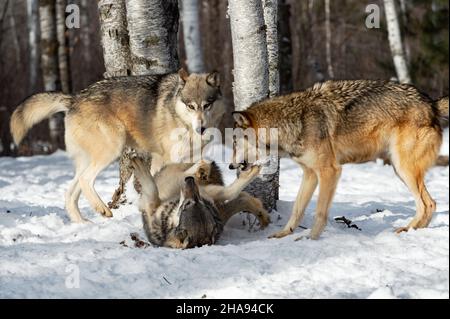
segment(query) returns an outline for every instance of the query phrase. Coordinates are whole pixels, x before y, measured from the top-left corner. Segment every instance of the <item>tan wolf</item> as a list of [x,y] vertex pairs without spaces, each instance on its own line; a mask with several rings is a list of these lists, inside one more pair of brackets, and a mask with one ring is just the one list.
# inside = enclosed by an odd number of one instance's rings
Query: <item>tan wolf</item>
[[65,206],[72,222],[85,222],[77,206],[81,191],[89,202],[92,208],[106,217],[112,217],[112,213],[100,198],[94,188],[94,183],[97,175],[120,156],[126,147],[134,149],[140,154],[157,155],[170,162],[171,148],[173,144],[170,134],[173,129],[184,128],[188,129],[185,139],[188,144],[194,134],[202,134],[205,129],[216,125],[224,111],[218,73],[188,75],[184,70],[177,73],[158,76],[134,76],[109,79],[97,82],[75,96],[58,93],[43,93],[32,96],[16,109],[11,118],[11,131],[16,144],[20,143],[29,129],[35,124],[57,112],[65,112],[65,141],[68,154],[73,158],[75,166],[75,176],[66,193]]
[[202,161],[195,164],[171,164],[165,167],[153,178],[148,166],[139,158],[131,159],[136,178],[141,186],[139,205],[143,218],[144,229],[149,240],[153,245],[175,248],[189,248],[213,244],[217,241],[226,223],[234,214],[243,211],[253,214],[257,217],[262,228],[266,227],[270,221],[269,215],[259,200],[242,191],[260,173],[260,166],[255,166],[243,173],[229,186],[224,187],[221,172],[214,162]]
[[[291,217],[284,229],[271,237],[280,238],[291,234],[298,226],[315,189],[319,184],[319,194],[314,224],[309,237],[316,240],[325,228],[329,210],[341,172],[341,165],[348,163],[362,163],[381,157],[390,159],[397,175],[407,186],[415,198],[416,206],[416,215],[406,227],[396,230],[399,232],[428,226],[436,209],[436,204],[427,191],[424,181],[426,171],[437,159],[442,141],[442,118],[448,116],[448,97],[435,102],[411,85],[399,84],[393,82],[360,80],[358,81],[331,81],[316,85],[304,91],[270,99],[254,104],[244,112],[234,112],[235,126],[241,128],[253,128],[256,135],[264,128],[278,128],[278,153],[284,157],[289,157],[298,163],[303,169],[303,180],[294,205]],[[234,159],[238,163],[249,157],[247,153],[243,153],[244,159]],[[247,143],[241,143],[245,146],[240,148],[252,152]],[[268,146],[273,137],[269,134],[266,142]]]

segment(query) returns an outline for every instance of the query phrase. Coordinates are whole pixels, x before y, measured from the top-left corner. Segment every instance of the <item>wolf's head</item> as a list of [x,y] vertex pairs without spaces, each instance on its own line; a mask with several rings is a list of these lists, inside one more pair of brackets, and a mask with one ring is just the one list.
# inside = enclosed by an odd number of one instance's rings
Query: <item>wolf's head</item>
[[220,88],[220,77],[218,72],[214,71],[208,74],[188,74],[184,69],[180,69],[179,75],[182,86],[178,93],[176,105],[176,111],[178,115],[184,123],[192,127],[193,131],[203,135],[206,129],[213,127],[217,127],[225,111],[222,98],[222,94]]
[[200,196],[198,188],[193,177],[187,177],[185,180],[181,190],[179,208],[178,206],[179,222],[174,232],[176,239],[181,243],[183,248],[188,248],[199,247],[203,245],[210,245],[215,243],[221,233],[223,226],[218,216],[217,210],[212,203]]

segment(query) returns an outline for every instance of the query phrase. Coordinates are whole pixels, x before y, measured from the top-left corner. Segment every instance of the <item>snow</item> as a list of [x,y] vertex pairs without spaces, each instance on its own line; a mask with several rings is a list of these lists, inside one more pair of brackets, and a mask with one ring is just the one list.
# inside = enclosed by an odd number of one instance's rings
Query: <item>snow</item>
[[[81,211],[94,223],[79,225],[69,223],[64,208],[64,193],[73,175],[72,164],[63,151],[49,156],[36,156],[29,158],[0,158],[0,298],[202,298],[340,298],[449,298],[449,167],[438,167],[431,169],[426,178],[429,191],[437,202],[437,211],[429,228],[396,235],[393,231],[395,227],[404,226],[413,218],[415,210],[412,196],[394,173],[391,167],[376,163],[345,166],[331,210],[328,225],[320,240],[294,240],[307,232],[299,227],[294,235],[278,240],[268,240],[268,236],[283,227],[288,219],[301,178],[301,170],[290,160],[282,160],[279,211],[272,213],[272,224],[264,231],[250,229],[245,215],[237,215],[228,223],[218,244],[214,246],[183,250],[160,248],[134,248],[129,233],[136,232],[144,239],[140,214],[134,205],[126,205],[114,211],[114,218],[107,220],[94,213],[83,198],[80,202]],[[105,201],[110,198],[118,181],[118,171],[116,163],[102,173],[95,187]],[[301,225],[311,228],[317,197],[316,193]],[[344,216],[360,227],[362,231],[334,222],[336,216]],[[441,153],[448,154],[448,130]],[[235,176],[223,166],[227,183]],[[133,200],[137,196],[130,190],[127,195]]]

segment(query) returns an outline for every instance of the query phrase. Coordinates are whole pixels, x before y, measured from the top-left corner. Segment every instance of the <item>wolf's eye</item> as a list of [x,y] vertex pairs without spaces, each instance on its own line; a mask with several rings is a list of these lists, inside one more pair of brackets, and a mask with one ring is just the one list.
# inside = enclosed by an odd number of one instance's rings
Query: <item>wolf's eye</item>
[[186,104],[187,108],[192,109],[190,110],[195,110],[195,108],[193,104]]
[[213,103],[208,103],[204,105],[204,108],[205,110],[210,108],[211,107]]

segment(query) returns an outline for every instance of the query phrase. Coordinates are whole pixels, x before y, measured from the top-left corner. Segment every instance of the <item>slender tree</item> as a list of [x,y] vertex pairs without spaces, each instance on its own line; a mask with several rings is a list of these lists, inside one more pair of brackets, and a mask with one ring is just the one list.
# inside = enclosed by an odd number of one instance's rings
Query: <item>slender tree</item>
[[91,49],[91,42],[89,16],[89,10],[90,8],[88,4],[88,0],[81,0],[80,5],[81,3],[80,14],[80,23],[82,27],[80,36],[83,49],[83,60],[86,65],[90,66],[92,61],[90,49]]
[[199,4],[199,0],[183,0],[180,2],[181,6],[181,13],[183,28],[183,36],[187,59],[187,65],[189,72],[198,73],[204,72],[205,70],[202,47],[201,46],[200,20],[199,11],[200,11]]
[[104,77],[107,78],[119,76],[126,76],[131,74],[131,62],[129,46],[129,39],[127,26],[125,0],[99,0],[98,5],[101,33],[103,52],[104,62],[106,70]]
[[333,79],[334,77],[334,70],[332,62],[331,38],[331,22],[330,17],[331,19],[330,4],[330,0],[325,0],[325,19],[326,41],[326,55],[328,74],[329,78]]
[[384,0],[384,5],[387,22],[388,36],[392,55],[398,79],[400,83],[411,83],[411,79],[408,67],[405,56],[398,17],[396,9],[394,0]]
[[129,34],[129,38],[132,66],[132,74],[136,75],[153,74],[163,74],[173,72],[177,70],[179,66],[177,48],[179,15],[178,4],[178,0],[126,0],[126,8]]
[[58,52],[59,74],[60,74],[61,88],[64,93],[70,93],[71,91],[70,58],[68,44],[67,30],[66,23],[66,12],[67,0],[56,0],[56,26],[57,30]]
[[[244,110],[253,103],[257,102],[269,97],[270,93],[269,76],[268,40],[265,31],[267,27],[264,17],[264,7],[268,9],[269,1],[263,6],[261,0],[229,0],[229,14],[231,26],[234,63],[234,83],[233,87],[235,106],[236,110]],[[268,175],[264,175],[249,186],[248,191],[261,199],[268,210],[276,208],[276,202],[278,198],[278,173]],[[271,45],[275,45],[276,40],[270,39]],[[277,19],[267,19],[269,24]],[[271,11],[276,14],[276,9]],[[267,10],[266,15],[270,12]]]
[[[57,35],[55,1],[53,0],[46,1],[40,1],[39,13],[40,17],[41,47],[41,64],[44,86],[46,91],[57,91],[61,90],[61,85],[58,66],[58,46]],[[58,147],[62,148],[64,146],[63,131],[63,117],[61,114],[57,114],[49,119],[49,124],[50,136],[54,147]]]
[[34,93],[37,89],[38,78],[39,58],[38,53],[39,21],[39,0],[27,0],[27,18],[28,40],[29,64],[29,90]]
[[264,20],[266,27],[266,37],[268,58],[269,80],[269,96],[271,97],[279,95],[280,91],[280,82],[279,59],[279,51],[278,24],[278,0],[263,0],[263,6]]

